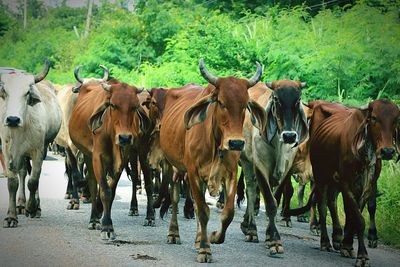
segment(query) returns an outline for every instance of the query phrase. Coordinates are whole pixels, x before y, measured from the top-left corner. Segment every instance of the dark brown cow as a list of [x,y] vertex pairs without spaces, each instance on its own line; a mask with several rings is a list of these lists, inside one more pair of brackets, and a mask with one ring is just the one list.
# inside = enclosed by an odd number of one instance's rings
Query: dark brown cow
[[[107,83],[85,83],[81,86],[77,101],[71,116],[69,127],[69,131],[71,139],[78,149],[83,152],[86,158],[85,162],[88,166],[88,181],[90,185],[92,198],[92,210],[89,228],[94,229],[98,223],[102,210],[104,210],[101,225],[102,239],[114,239],[115,235],[111,218],[111,208],[117,184],[133,146],[148,128],[149,122],[146,114],[140,105],[137,95],[139,91],[136,87],[127,85],[116,80],[112,80]],[[96,203],[97,187],[93,181],[93,174],[100,188],[99,195],[101,202]]]
[[[356,233],[358,237],[358,249],[356,266],[369,266],[369,260],[363,238],[365,223],[361,212],[368,199],[372,196],[380,173],[382,159],[387,160],[392,159],[396,151],[393,142],[395,131],[399,129],[400,112],[398,107],[388,100],[377,100],[370,103],[367,107],[359,109],[348,108],[339,110],[333,106],[339,104],[323,104],[315,107],[310,127],[310,154],[316,186],[315,191],[320,216],[321,232],[321,249],[327,249],[331,247],[326,228],[326,204],[332,203],[332,193],[336,188],[342,192],[345,208],[346,218],[344,239],[341,243],[340,249],[343,256],[350,257],[354,255],[353,248],[353,238]],[[342,237],[340,226],[333,225],[333,244],[340,242]],[[335,206],[337,201],[333,201]],[[336,213],[331,216],[336,217]]]
[[[161,147],[168,161],[180,171],[187,171],[192,195],[195,201],[198,224],[195,245],[198,250],[197,262],[212,262],[210,243],[224,243],[226,231],[234,216],[234,199],[236,191],[236,177],[240,150],[244,148],[243,125],[246,108],[250,110],[254,119],[254,124],[258,127],[265,127],[265,112],[258,104],[249,99],[248,89],[260,80],[262,73],[261,67],[257,62],[257,72],[250,80],[240,79],[235,77],[219,78],[214,76],[207,71],[202,60],[200,60],[200,71],[202,75],[210,84],[205,88],[176,89],[168,91],[165,97],[165,110],[161,121],[160,140]],[[225,193],[225,206],[221,216],[222,228],[218,231],[212,232],[209,238],[207,235],[207,224],[209,219],[210,211],[206,203],[204,194],[206,187],[212,196],[217,195],[222,183]],[[176,217],[172,216],[168,238],[171,244],[179,240],[179,232]],[[177,197],[174,191],[173,203]]]

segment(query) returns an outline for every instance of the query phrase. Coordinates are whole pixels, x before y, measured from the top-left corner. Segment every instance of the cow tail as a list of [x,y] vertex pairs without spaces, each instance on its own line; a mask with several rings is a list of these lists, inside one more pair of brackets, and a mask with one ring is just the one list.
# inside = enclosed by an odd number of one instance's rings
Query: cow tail
[[283,217],[297,216],[303,214],[311,209],[312,205],[315,201],[315,183],[310,193],[308,201],[306,205],[300,208],[293,209],[289,209],[289,210],[283,212]]

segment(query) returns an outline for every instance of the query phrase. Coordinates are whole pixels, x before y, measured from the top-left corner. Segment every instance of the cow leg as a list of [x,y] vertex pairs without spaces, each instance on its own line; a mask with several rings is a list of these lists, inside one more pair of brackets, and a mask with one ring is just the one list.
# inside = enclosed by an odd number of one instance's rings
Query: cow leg
[[259,241],[257,232],[257,228],[255,218],[255,213],[254,213],[256,198],[256,191],[257,183],[256,181],[252,163],[246,160],[241,159],[242,171],[245,177],[246,189],[247,205],[245,214],[240,226],[242,231],[245,236],[245,242],[257,242]]
[[[287,214],[287,212],[290,208],[290,202],[294,192],[294,190],[293,186],[291,182],[291,177],[289,174],[288,177],[285,177],[284,183],[283,195],[282,214]],[[283,217],[282,220],[284,222],[284,226],[288,227],[292,227],[292,224],[290,216],[288,217]]]
[[153,183],[152,179],[151,170],[148,164],[147,159],[147,153],[140,153],[139,156],[140,164],[143,174],[145,183],[145,187],[147,198],[147,207],[146,218],[144,223],[143,226],[155,226],[155,212],[153,206]]
[[320,250],[325,251],[331,251],[332,249],[332,245],[331,247],[330,241],[327,230],[326,222],[327,210],[327,189],[328,191],[327,185],[323,184],[321,184],[317,186],[316,191],[316,195],[317,199],[318,209],[320,220],[320,227],[321,231],[320,238]]
[[[303,207],[304,191],[305,193],[306,184],[303,184],[299,183],[298,192],[297,190],[298,206],[299,208]],[[308,221],[308,219],[306,215],[304,214],[302,214],[297,216],[297,221],[300,222],[307,223]]]
[[200,263],[208,263],[212,262],[212,255],[211,251],[210,244],[207,234],[207,226],[209,219],[210,214],[210,210],[205,200],[204,191],[201,187],[199,183],[201,178],[197,176],[192,172],[188,172],[189,184],[191,189],[192,195],[195,201],[196,212],[197,212],[196,216],[198,224],[198,228],[195,241],[195,247],[198,248],[198,253],[196,261]]
[[280,254],[284,252],[282,242],[278,231],[276,227],[275,220],[277,212],[277,203],[272,192],[268,181],[257,167],[255,167],[255,172],[261,191],[263,195],[266,209],[266,214],[269,220],[268,225],[266,231],[266,238],[265,242],[266,246],[269,250],[271,255],[279,253]]
[[160,171],[156,169],[152,170],[152,171],[154,179],[154,186],[153,195],[154,197],[158,197],[160,191],[161,183]]
[[[181,244],[179,232],[178,222],[177,217],[178,209],[178,205],[180,197],[180,180],[173,177],[176,179],[172,179],[171,184],[171,190],[172,210],[172,214],[169,227],[169,231],[167,239],[167,243],[170,244]],[[174,177],[178,174],[174,173]]]
[[[4,219],[3,226],[5,228],[13,228],[17,227],[18,223],[17,213],[16,208],[16,195],[18,188],[19,185],[18,174],[9,170],[8,171],[8,180],[7,180],[9,196],[9,205],[7,213],[7,217]],[[10,162],[7,159],[6,162]]]
[[68,184],[67,182],[67,187],[64,199],[71,199],[72,197],[72,193],[73,189],[71,173],[70,168],[68,164],[67,158],[65,158],[65,170],[66,168],[65,175],[67,176]]
[[184,217],[187,219],[194,219],[195,217],[194,212],[194,208],[192,198],[190,191],[190,188],[187,179],[183,182],[187,185],[185,186],[186,194],[186,198],[184,208]]
[[130,209],[128,213],[128,216],[137,216],[139,215],[138,210],[138,205],[137,196],[136,194],[137,190],[136,186],[140,183],[139,179],[138,166],[138,159],[136,154],[134,154],[130,156],[130,161],[131,168],[130,173],[132,185],[132,192],[130,205]]
[[[350,227],[353,229],[352,232],[357,234],[358,238],[358,248],[357,257],[355,265],[356,267],[360,267],[369,266],[369,259],[367,251],[365,246],[364,239],[365,222],[354,196],[351,192],[347,182],[343,182],[343,188],[342,193],[345,206],[346,218],[346,225],[347,223],[347,217],[351,218],[351,223]],[[344,245],[350,240],[346,239],[346,234],[343,243]],[[349,247],[344,246],[345,249]],[[352,243],[351,246],[352,249]]]
[[234,206],[236,193],[237,183],[236,179],[237,171],[233,171],[228,174],[229,175],[225,181],[223,189],[224,191],[224,207],[221,214],[221,226],[220,231],[216,231],[212,232],[209,238],[210,242],[213,243],[219,244],[223,243],[225,239],[226,231],[233,219],[234,215]]
[[84,161],[85,161],[87,168],[87,173],[86,177],[91,197],[90,196],[91,202],[91,214],[89,223],[88,228],[90,230],[101,230],[100,219],[101,218],[102,206],[101,201],[99,201],[98,190],[96,179],[94,175],[92,162],[90,158],[86,157],[85,157]]
[[336,250],[340,250],[340,246],[343,239],[343,233],[338,214],[337,207],[337,200],[338,192],[339,191],[331,189],[332,190],[328,190],[328,205],[330,212],[332,220],[332,225],[333,229],[332,236],[332,240],[333,248]]
[[25,186],[25,181],[27,174],[27,169],[24,167],[23,169],[19,171],[19,179],[18,196],[17,207],[16,205],[17,214],[25,214],[26,201]]
[[41,172],[42,162],[43,164],[44,153],[41,151],[37,151],[32,157],[32,169],[30,177],[28,181],[28,188],[30,192],[29,198],[27,203],[26,216],[30,216],[31,218],[36,217],[40,217],[40,200],[38,195],[37,192],[39,184],[39,180]]
[[80,180],[82,180],[81,176],[77,167],[77,161],[72,151],[68,146],[66,149],[66,165],[68,165],[70,175],[72,182],[72,196],[70,201],[67,207],[68,210],[75,209],[73,210],[78,210],[80,205],[79,204],[78,187]]
[[368,201],[368,211],[370,219],[370,223],[368,233],[368,246],[371,248],[376,248],[377,246],[378,237],[377,232],[375,221],[376,203],[376,185],[373,193],[370,197]]

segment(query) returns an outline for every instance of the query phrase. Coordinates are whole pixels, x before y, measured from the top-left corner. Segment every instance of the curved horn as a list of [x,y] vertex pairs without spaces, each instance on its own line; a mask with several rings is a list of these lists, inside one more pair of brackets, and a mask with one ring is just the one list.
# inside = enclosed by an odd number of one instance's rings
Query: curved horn
[[257,68],[256,72],[253,76],[253,77],[248,80],[249,84],[249,88],[253,86],[260,81],[262,74],[262,68],[259,62],[256,61],[256,64]]
[[79,70],[82,66],[83,65],[79,65],[75,67],[74,71],[74,75],[76,80],[81,83],[84,83],[83,79],[79,76]]
[[110,92],[111,92],[111,85],[108,84],[104,82],[102,83],[101,84],[102,87],[105,91]]
[[302,104],[307,107],[310,108],[311,108],[308,102],[306,102],[302,101]]
[[215,86],[216,86],[218,78],[211,74],[206,68],[204,64],[204,60],[205,59],[201,58],[199,64],[199,68],[200,72],[203,77],[204,78],[211,84]]
[[364,104],[366,105],[361,106],[359,109],[363,111],[370,109],[369,108],[369,104]]
[[268,81],[265,83],[268,88],[272,89],[272,82]]
[[109,76],[109,71],[107,67],[103,65],[99,65],[99,67],[103,69],[104,71],[103,79],[102,80],[106,82],[108,80]]
[[148,88],[144,89],[150,94],[148,95],[152,95],[152,88],[150,89],[146,89]]
[[306,82],[302,82],[300,83],[301,87],[302,88],[303,88],[307,87],[307,83]]
[[34,80],[36,84],[37,83],[43,80],[47,75],[49,71],[50,67],[50,63],[46,58],[45,62],[45,66],[43,70],[41,72],[34,76]]
[[136,93],[139,94],[143,92],[144,88],[145,87],[139,87],[136,89]]

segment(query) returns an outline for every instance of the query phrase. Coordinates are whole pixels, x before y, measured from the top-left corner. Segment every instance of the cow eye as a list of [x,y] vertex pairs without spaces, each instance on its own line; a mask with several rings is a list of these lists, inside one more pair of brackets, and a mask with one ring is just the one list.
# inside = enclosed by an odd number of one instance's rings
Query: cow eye
[[227,108],[226,107],[222,102],[218,100],[217,102],[219,106],[223,109]]
[[4,99],[5,98],[7,94],[5,90],[4,85],[3,83],[0,83],[0,97]]
[[117,107],[115,104],[111,103],[110,102],[110,107],[115,110]]
[[376,116],[371,116],[371,123],[375,124],[377,121],[377,120]]

